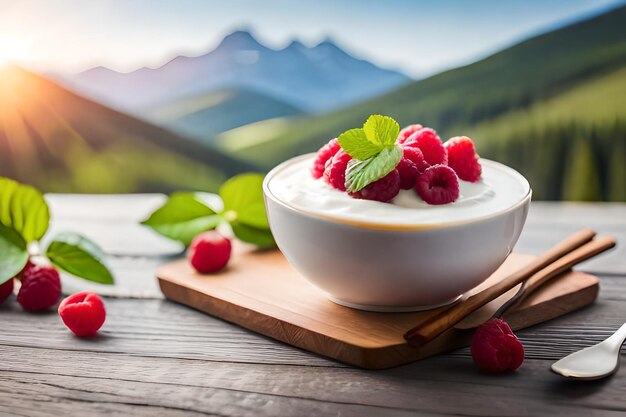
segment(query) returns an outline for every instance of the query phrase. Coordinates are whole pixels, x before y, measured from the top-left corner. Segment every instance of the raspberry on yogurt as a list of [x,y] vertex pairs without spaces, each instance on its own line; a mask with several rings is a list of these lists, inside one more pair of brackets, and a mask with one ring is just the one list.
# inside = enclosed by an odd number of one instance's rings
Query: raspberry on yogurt
[[368,185],[357,192],[349,193],[353,198],[371,200],[383,202],[388,202],[397,196],[400,190],[400,174],[396,168],[384,177]]
[[333,156],[333,157],[326,162],[326,164],[323,176],[325,181],[334,188],[341,191],[346,191],[345,182],[345,173],[347,168],[348,162],[352,159],[351,156],[341,149]]
[[402,146],[419,148],[423,154],[425,161],[430,165],[447,164],[447,154],[445,149],[441,140],[434,130],[430,128],[424,128],[417,131],[407,138]]
[[326,144],[319,149],[313,162],[313,166],[311,168],[311,173],[314,178],[317,179],[322,177],[324,172],[327,161],[333,157],[340,149],[337,138],[334,138]]

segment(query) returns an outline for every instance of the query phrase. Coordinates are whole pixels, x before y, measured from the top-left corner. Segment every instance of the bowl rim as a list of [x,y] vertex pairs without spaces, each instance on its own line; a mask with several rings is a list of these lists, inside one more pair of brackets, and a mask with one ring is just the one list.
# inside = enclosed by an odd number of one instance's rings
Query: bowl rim
[[287,209],[296,213],[320,220],[338,224],[351,226],[364,229],[369,229],[385,231],[402,231],[407,232],[425,230],[444,229],[480,223],[509,213],[528,203],[532,197],[532,189],[527,179],[520,173],[516,170],[504,164],[488,159],[481,159],[491,164],[497,164],[513,171],[517,174],[524,180],[528,187],[528,192],[514,204],[504,209],[482,216],[470,219],[450,222],[431,224],[388,224],[362,220],[352,220],[318,213],[297,208],[283,201],[274,195],[269,188],[269,183],[274,176],[288,165],[292,164],[304,159],[310,158],[316,153],[308,153],[290,158],[271,169],[264,179],[262,186],[264,196],[269,199]]

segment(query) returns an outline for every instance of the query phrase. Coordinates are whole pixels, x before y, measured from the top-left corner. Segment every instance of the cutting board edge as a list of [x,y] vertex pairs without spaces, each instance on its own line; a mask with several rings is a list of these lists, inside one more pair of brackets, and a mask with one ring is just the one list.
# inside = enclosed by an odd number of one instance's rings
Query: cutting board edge
[[[370,349],[350,344],[315,331],[307,329],[292,323],[288,323],[242,306],[233,304],[169,280],[165,278],[158,277],[160,288],[166,298],[203,312],[215,317],[295,347],[324,356],[330,359],[356,366],[362,367],[363,360],[354,360],[370,350],[378,351],[379,348]],[[205,298],[206,302],[201,305],[188,296],[193,293],[200,294]],[[274,327],[271,332],[262,325],[250,325],[259,323],[270,322]],[[295,334],[307,334],[308,337],[289,337],[291,331]],[[281,329],[280,333],[275,331],[276,322],[280,323]],[[258,320],[247,320],[251,316],[255,316]]]
[[[469,345],[472,331],[452,329],[441,336],[442,344],[448,344],[449,349],[439,350],[435,344],[429,349],[417,350],[403,344],[369,348],[350,344],[321,333],[263,314],[243,306],[237,305],[190,288],[158,275],[159,286],[166,298],[175,301],[260,334],[293,346],[315,353],[340,362],[366,369],[386,369],[406,364],[438,354],[451,351]],[[586,273],[586,276],[594,278],[594,283],[581,289],[514,312],[506,316],[512,327],[517,330],[548,321],[591,304],[596,300],[599,290],[599,278]],[[550,314],[541,318],[530,319],[530,325],[526,317],[524,326],[519,324],[520,317],[539,308],[549,308]],[[280,322],[281,331],[276,332],[276,321]],[[202,295],[204,297],[191,297],[193,293]],[[449,344],[454,338],[459,343]],[[562,308],[564,304],[568,305],[567,309]],[[194,301],[204,299],[202,303]],[[257,320],[248,320],[252,316]],[[273,327],[270,332],[268,325]]]

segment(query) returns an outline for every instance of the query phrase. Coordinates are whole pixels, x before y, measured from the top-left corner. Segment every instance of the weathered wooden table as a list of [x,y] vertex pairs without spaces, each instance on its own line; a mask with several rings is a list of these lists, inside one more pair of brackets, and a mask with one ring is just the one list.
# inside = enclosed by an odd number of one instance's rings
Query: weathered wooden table
[[[566,381],[548,371],[549,365],[564,355],[604,339],[626,319],[626,205],[535,203],[516,251],[537,254],[570,233],[585,226],[616,235],[620,246],[610,254],[580,266],[602,278],[600,296],[595,305],[518,333],[526,349],[526,360],[518,372],[501,376],[486,376],[476,372],[467,348],[409,365],[385,371],[366,371],[345,366],[249,332],[180,305],[159,298],[153,275],[154,267],[172,257],[181,248],[136,225],[136,221],[161,202],[161,196],[56,196],[49,196],[55,222],[52,229],[76,229],[98,241],[108,252],[119,283],[105,301],[109,317],[99,337],[91,339],[77,339],[61,324],[57,314],[29,314],[21,311],[14,299],[0,307],[0,415],[41,416],[100,415],[146,416],[167,415],[247,415],[308,416],[319,415],[364,416],[432,414],[514,416],[525,415],[626,415],[626,368],[608,380],[581,383]],[[85,286],[80,281],[63,280],[66,292]]]

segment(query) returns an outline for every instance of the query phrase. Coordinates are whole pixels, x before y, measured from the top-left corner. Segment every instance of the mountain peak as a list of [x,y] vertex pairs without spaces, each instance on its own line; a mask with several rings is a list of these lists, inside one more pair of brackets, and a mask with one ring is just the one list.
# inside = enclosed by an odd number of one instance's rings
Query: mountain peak
[[91,76],[102,75],[115,74],[119,74],[119,72],[104,66],[96,66],[80,72],[75,75],[84,75]]
[[334,49],[341,50],[341,49],[332,38],[328,37],[327,37],[314,47],[314,48],[327,49]]
[[288,46],[283,49],[286,50],[303,50],[308,48],[303,44],[303,43],[298,40],[293,40]]
[[245,30],[238,30],[224,37],[218,48],[226,47],[236,49],[245,49],[256,48],[262,45],[257,41],[249,31]]
[[[113,104],[122,109],[140,114],[148,109],[185,96],[194,96],[228,87],[252,89],[307,111],[325,110],[359,100],[366,96],[371,96],[396,87],[407,81],[406,77],[356,58],[345,52],[329,38],[313,48],[294,38],[287,47],[276,49],[265,46],[246,29],[229,33],[216,48],[202,55],[190,57],[178,56],[158,68],[137,70],[131,73],[78,77],[72,78],[71,87],[93,97]],[[364,88],[361,78],[367,79],[368,88]]]

